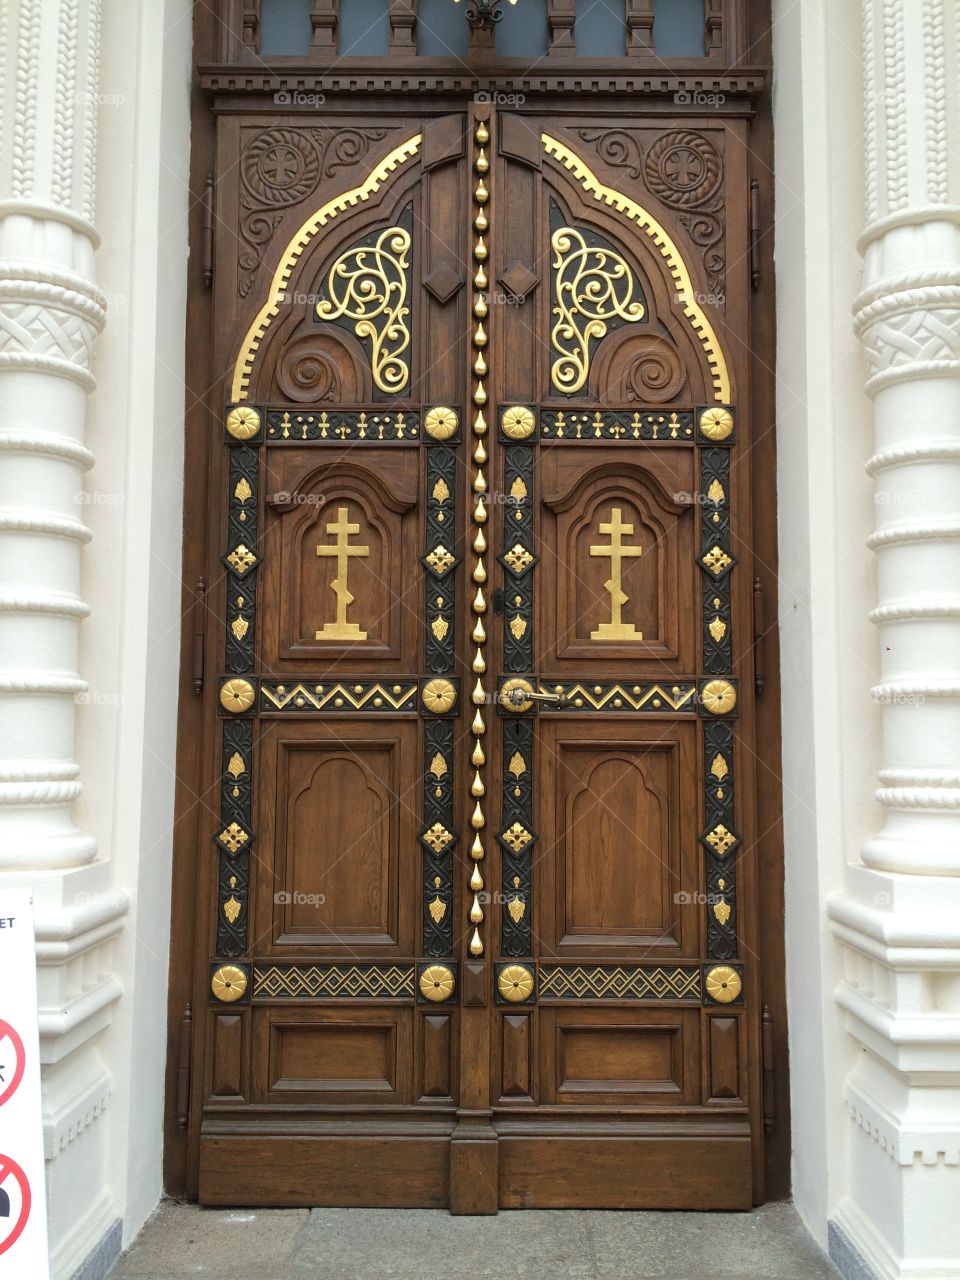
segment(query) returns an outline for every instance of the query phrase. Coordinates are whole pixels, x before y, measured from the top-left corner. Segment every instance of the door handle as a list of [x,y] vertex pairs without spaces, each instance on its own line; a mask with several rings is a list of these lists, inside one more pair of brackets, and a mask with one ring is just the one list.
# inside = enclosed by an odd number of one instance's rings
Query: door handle
[[516,677],[506,681],[500,689],[500,703],[507,710],[514,713],[526,711],[535,703],[562,708],[569,699],[565,693],[536,692],[530,681]]

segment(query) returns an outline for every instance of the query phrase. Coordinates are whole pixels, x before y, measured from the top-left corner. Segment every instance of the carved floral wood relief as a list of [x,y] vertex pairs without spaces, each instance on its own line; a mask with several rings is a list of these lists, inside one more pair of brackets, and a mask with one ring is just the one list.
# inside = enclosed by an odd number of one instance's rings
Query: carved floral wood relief
[[699,251],[706,274],[706,283],[716,305],[723,306],[725,283],[724,214],[724,167],[721,155],[713,141],[703,134],[692,130],[671,130],[658,134],[644,130],[592,127],[577,130],[578,137],[591,145],[609,166],[623,170],[631,181],[638,183],[676,213],[677,219]]
[[322,182],[326,182],[363,161],[371,146],[387,137],[388,128],[361,128],[326,125],[303,128],[275,127],[259,132],[243,149],[240,159],[241,186],[239,231],[242,248],[239,256],[238,293],[241,298],[248,296],[258,276],[265,250],[283,219],[285,210],[308,199]]

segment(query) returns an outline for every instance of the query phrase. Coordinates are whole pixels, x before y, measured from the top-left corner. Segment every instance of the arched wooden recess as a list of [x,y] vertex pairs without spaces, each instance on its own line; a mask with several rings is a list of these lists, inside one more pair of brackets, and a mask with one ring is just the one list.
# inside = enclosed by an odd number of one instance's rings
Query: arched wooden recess
[[579,59],[574,10],[551,0],[544,60],[503,59],[481,31],[462,60],[418,56],[416,7],[390,4],[388,57],[335,58],[341,10],[313,4],[308,53],[263,58],[258,4],[227,5],[222,25],[197,8],[198,88],[193,169],[198,270],[190,301],[185,620],[168,1077],[167,1190],[212,1204],[394,1204],[487,1214],[502,1206],[741,1208],[788,1191],[775,647],[754,602],[776,617],[769,206],[768,23],[739,3],[707,3],[702,57],[666,64],[656,56],[656,7],[628,0],[621,56]]

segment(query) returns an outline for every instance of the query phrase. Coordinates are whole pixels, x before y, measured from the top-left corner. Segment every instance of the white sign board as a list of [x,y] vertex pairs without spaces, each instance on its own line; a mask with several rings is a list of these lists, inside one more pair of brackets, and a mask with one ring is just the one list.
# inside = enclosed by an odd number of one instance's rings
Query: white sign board
[[29,890],[0,890],[0,1280],[46,1280],[49,1276],[46,1219],[34,929],[32,895]]

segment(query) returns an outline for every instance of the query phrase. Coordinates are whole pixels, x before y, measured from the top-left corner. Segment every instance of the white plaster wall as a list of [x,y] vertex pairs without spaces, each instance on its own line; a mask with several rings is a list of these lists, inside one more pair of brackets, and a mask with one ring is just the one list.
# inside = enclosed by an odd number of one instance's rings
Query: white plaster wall
[[855,1052],[834,999],[841,959],[824,911],[825,896],[841,886],[846,861],[856,861],[865,838],[881,824],[873,795],[880,748],[880,716],[868,693],[878,677],[877,639],[867,616],[875,601],[875,564],[864,542],[874,525],[873,486],[863,467],[873,451],[872,419],[860,346],[851,329],[851,309],[863,275],[856,242],[864,223],[860,7],[854,0],[774,0],[774,118],[775,122],[778,453],[787,973],[792,1104],[794,1197],[799,1211],[816,1238],[825,1246],[828,1221],[841,1196],[849,1124],[841,1089]]
[[81,827],[95,833],[102,857],[110,859],[112,887],[125,889],[132,903],[116,953],[116,971],[125,989],[103,1050],[114,1076],[113,1099],[103,1121],[108,1127],[107,1174],[117,1213],[124,1218],[124,1243],[130,1242],[160,1198],[175,747],[179,656],[187,230],[192,13],[190,0],[105,0],[98,130],[98,194],[95,220],[103,240],[96,256],[96,276],[108,300],[108,318],[96,358],[97,389],[89,405],[88,443],[96,458],[83,512],[95,535],[82,566],[83,594],[92,611],[81,632],[80,668],[90,682],[89,700],[80,708],[78,754],[87,789],[77,811]]

